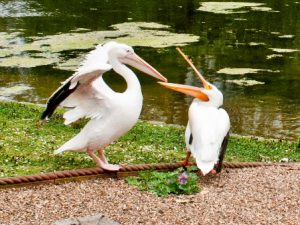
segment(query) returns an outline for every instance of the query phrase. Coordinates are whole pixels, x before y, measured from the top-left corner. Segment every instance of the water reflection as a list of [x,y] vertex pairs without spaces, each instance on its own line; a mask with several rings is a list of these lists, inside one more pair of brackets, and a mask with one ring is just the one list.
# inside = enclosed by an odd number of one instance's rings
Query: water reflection
[[[110,39],[121,38],[134,45],[137,52],[155,67],[172,82],[199,86],[199,82],[184,60],[179,56],[174,47],[179,42],[166,43],[153,49],[146,43],[148,33],[140,33],[136,36],[125,33],[109,36],[114,29],[112,25],[138,22],[155,23],[167,27],[161,29],[170,34],[191,34],[195,39],[181,49],[191,57],[194,63],[207,79],[218,87],[224,93],[224,107],[230,115],[232,124],[232,132],[241,134],[294,139],[300,134],[300,63],[300,5],[297,0],[286,1],[264,0],[246,7],[228,8],[225,13],[217,13],[198,9],[206,5],[213,4],[202,1],[182,0],[158,1],[130,0],[126,1],[98,0],[93,1],[87,0],[54,1],[46,0],[16,1],[1,1],[0,6],[0,65],[0,94],[11,99],[40,103],[45,103],[48,97],[72,72],[65,70],[74,68],[80,58],[98,42]],[[142,115],[142,119],[155,120],[186,125],[187,119],[187,111],[192,99],[182,94],[168,90],[156,84],[155,80],[142,75],[138,75],[142,85],[145,100]],[[110,72],[105,78],[116,90],[125,90],[124,81]],[[78,36],[73,37],[77,42],[69,48],[66,44],[66,37],[70,38],[70,33],[79,33],[84,42],[78,42]],[[42,40],[46,37],[58,37],[49,44],[56,46],[56,52]],[[227,68],[239,69],[238,74],[217,73]],[[248,68],[257,73],[242,73],[240,68]],[[24,62],[31,65],[31,69],[21,67]],[[160,33],[151,29],[151,35]],[[101,35],[93,40],[94,34]],[[35,45],[31,43],[43,43],[44,45]],[[12,93],[7,97],[8,89]],[[245,11],[245,13],[235,13],[238,11]],[[31,61],[24,61],[30,57]],[[44,56],[47,60],[41,61]],[[244,86],[250,83],[253,86]],[[181,41],[185,41],[184,35]]]
[[40,6],[37,2],[33,1],[17,0],[15,1],[4,1],[0,2],[0,17],[6,17],[4,18],[11,17],[15,17],[13,18],[22,17],[31,17],[42,16],[46,14],[44,12],[40,11]]

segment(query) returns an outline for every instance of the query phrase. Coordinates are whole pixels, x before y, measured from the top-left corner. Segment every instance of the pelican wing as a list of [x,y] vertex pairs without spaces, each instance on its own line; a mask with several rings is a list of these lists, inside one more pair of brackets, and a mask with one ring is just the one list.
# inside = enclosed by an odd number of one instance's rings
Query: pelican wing
[[198,166],[204,174],[208,173],[213,167],[215,163],[217,163],[221,146],[224,138],[229,130],[230,124],[229,117],[225,110],[212,107],[202,107],[196,104],[192,104],[189,111],[189,127],[190,131],[193,136],[193,141],[190,146],[191,151],[196,160]]
[[75,92],[71,94],[68,98],[61,103],[61,105],[67,107],[72,107],[64,114],[65,124],[69,124],[81,118],[89,118],[93,119],[95,118],[100,119],[104,115],[106,111],[110,106],[108,105],[110,101],[108,101],[114,92],[109,88],[101,77],[99,77],[92,82],[87,84],[82,85],[80,84]]
[[88,82],[90,82],[90,80],[94,80],[95,78],[96,77],[112,68],[110,64],[106,63],[108,62],[108,57],[107,53],[110,48],[117,43],[115,42],[109,42],[103,45],[97,45],[95,49],[90,52],[89,53],[76,71],[71,80],[71,82],[75,87],[77,82],[83,83]]
[[[94,87],[93,82],[101,77],[104,72],[108,71],[112,68],[110,64],[108,64],[108,57],[107,53],[110,47],[116,43],[114,42],[109,42],[104,45],[99,45],[87,55],[85,59],[80,66],[73,75],[63,82],[63,83],[50,97],[47,103],[47,106],[40,119],[49,119],[59,104],[60,105],[70,107],[75,107],[82,102],[85,97],[98,96],[103,92],[96,88],[92,88],[92,90],[88,91],[88,88]],[[104,85],[102,85],[105,90],[109,88],[103,81],[99,81]],[[80,112],[78,115],[84,114],[78,109]]]

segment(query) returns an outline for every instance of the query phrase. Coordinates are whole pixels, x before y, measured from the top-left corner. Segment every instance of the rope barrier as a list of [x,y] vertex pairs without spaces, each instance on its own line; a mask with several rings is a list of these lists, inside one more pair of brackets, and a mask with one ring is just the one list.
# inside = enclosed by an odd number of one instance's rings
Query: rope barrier
[[[93,168],[89,168],[70,170],[61,171],[45,173],[23,176],[10,177],[4,178],[0,178],[0,188],[6,186],[27,184],[31,183],[48,182],[56,183],[56,181],[62,179],[83,177],[94,176],[102,175],[108,177],[121,177],[135,174],[139,171],[148,170],[171,171],[183,166],[181,162],[176,163],[149,164],[126,165],[122,165],[119,171],[115,172],[110,171],[106,171],[99,167]],[[268,166],[276,166],[291,167],[289,169],[300,170],[300,164],[296,164],[297,165],[295,168],[295,164],[290,163],[286,164],[278,163],[250,162],[223,162],[223,168],[228,168],[232,169],[239,168],[246,168]],[[193,163],[188,166],[196,165]]]

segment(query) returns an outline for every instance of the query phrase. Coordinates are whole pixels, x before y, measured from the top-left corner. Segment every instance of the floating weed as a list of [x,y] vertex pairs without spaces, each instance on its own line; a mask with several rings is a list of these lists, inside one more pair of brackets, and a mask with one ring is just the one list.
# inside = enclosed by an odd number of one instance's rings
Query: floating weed
[[251,11],[259,11],[274,12],[271,8],[264,6],[266,4],[262,3],[242,2],[203,2],[202,1],[201,6],[198,10],[217,14],[227,14],[242,13],[246,13]]
[[223,68],[216,72],[218,73],[230,75],[243,75],[248,74],[252,73],[250,74],[261,72],[269,72],[273,73],[272,72],[276,73],[280,71],[275,71],[267,69],[262,69],[246,68]]
[[289,49],[275,48],[268,48],[274,52],[279,53],[290,53],[299,52],[300,50],[298,49]]
[[[17,32],[10,34],[4,32],[0,32],[0,44],[2,47],[0,55],[0,66],[5,67],[23,67],[28,68],[46,65],[53,65],[55,68],[69,70],[75,70],[78,63],[82,57],[82,55],[65,61],[64,56],[67,51],[82,50],[87,50],[92,49],[95,45],[112,40],[124,43],[133,46],[140,46],[158,48],[162,48],[174,46],[183,46],[189,43],[193,43],[199,41],[199,36],[188,34],[171,32],[170,26],[157,23],[135,22],[128,22],[117,24],[111,26],[112,30],[76,32],[51,35],[47,35],[42,37],[36,36],[29,37],[30,41],[23,37],[21,32]],[[12,43],[11,40],[19,40],[19,43]]]
[[284,56],[281,54],[270,54],[272,55],[267,55],[266,57],[268,60],[276,58],[281,58]]
[[0,96],[10,96],[23,94],[25,92],[32,89],[32,87],[27,86],[23,84],[19,84],[14,86],[8,87],[0,87]]
[[200,189],[198,185],[198,176],[190,170],[184,170],[182,167],[176,170],[171,172],[162,172],[152,171],[140,172],[138,177],[127,177],[126,180],[128,184],[138,187],[140,190],[152,192],[158,196],[165,196],[169,194],[193,194],[199,192]]
[[228,83],[233,83],[240,86],[248,86],[261,85],[266,83],[254,80],[250,80],[245,78],[241,79],[227,80],[225,81]]

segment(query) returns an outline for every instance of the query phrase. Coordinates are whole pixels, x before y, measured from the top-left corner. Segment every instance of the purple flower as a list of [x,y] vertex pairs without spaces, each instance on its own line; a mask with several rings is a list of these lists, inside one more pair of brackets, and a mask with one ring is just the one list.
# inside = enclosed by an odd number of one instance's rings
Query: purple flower
[[188,175],[184,172],[183,172],[179,174],[178,179],[178,180],[181,185],[185,185],[187,182]]

